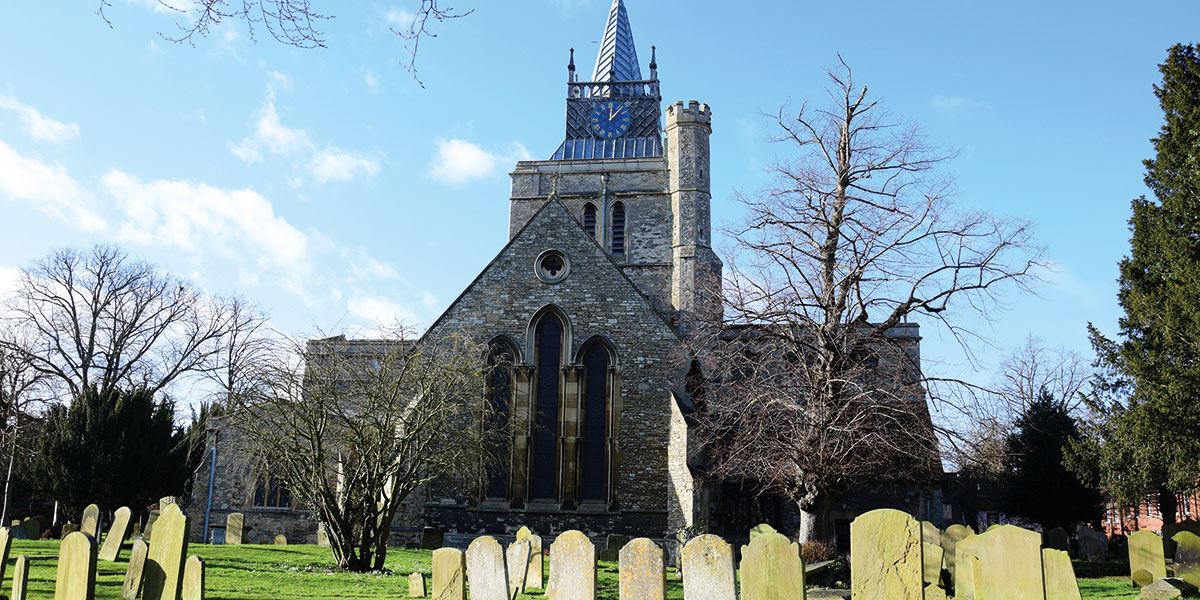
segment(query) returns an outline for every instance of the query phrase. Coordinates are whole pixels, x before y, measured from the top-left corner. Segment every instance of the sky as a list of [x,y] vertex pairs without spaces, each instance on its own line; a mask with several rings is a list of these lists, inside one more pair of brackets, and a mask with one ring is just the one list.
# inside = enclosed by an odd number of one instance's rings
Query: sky
[[[590,70],[611,0],[456,0],[454,7],[475,9],[468,17],[437,26],[416,57],[422,87],[406,69],[404,44],[389,28],[405,26],[420,0],[312,2],[317,9],[337,12],[320,26],[328,47],[308,50],[285,46],[237,21],[223,23],[190,45],[167,40],[188,17],[153,0],[111,0],[104,22],[94,0],[82,2],[0,2],[0,291],[11,288],[19,270],[55,248],[111,241],[215,293],[239,293],[268,311],[274,328],[289,333],[364,331],[395,318],[422,325],[433,321],[507,241],[508,173],[519,159],[548,158],[562,139],[567,53],[574,46],[582,71]],[[765,169],[791,149],[768,141],[771,130],[763,114],[825,94],[825,72],[841,55],[893,114],[923,126],[930,140],[958,154],[946,170],[956,178],[959,206],[1031,221],[1052,265],[1035,293],[1007,293],[1003,312],[963,318],[987,340],[972,344],[979,361],[967,362],[955,342],[931,325],[923,328],[926,372],[988,383],[1000,358],[1030,335],[1090,357],[1086,325],[1113,333],[1119,313],[1116,298],[1117,261],[1127,252],[1129,202],[1145,192],[1142,165],[1162,118],[1151,89],[1169,45],[1199,41],[1200,3],[1185,1],[818,3],[787,0],[753,2],[626,0],[643,73],[655,44],[665,102],[698,99],[713,107],[712,181],[714,226],[733,225],[743,214],[734,194],[751,193],[769,183]]]

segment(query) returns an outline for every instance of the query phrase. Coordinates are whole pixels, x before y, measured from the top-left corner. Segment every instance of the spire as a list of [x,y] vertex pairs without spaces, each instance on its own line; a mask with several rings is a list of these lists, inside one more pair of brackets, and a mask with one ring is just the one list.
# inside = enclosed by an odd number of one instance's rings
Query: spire
[[637,81],[642,79],[633,37],[623,0],[613,0],[610,12],[594,70],[592,80],[597,82],[606,81]]

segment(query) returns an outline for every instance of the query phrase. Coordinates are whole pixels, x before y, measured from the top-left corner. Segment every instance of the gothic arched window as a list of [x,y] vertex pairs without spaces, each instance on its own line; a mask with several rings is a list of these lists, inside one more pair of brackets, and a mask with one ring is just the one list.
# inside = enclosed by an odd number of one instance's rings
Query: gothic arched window
[[608,450],[610,422],[610,371],[613,361],[610,351],[602,342],[596,341],[586,345],[581,358],[584,374],[584,393],[582,403],[582,413],[580,457],[580,501],[607,502],[609,491],[609,454]]
[[625,205],[621,202],[617,202],[613,204],[611,222],[611,253],[616,256],[621,256],[625,254],[625,242],[626,222]]
[[534,326],[536,389],[533,430],[531,481],[530,498],[534,500],[558,500],[558,456],[560,379],[566,324],[556,312],[548,311],[539,317]]
[[596,206],[590,202],[584,204],[583,215],[583,224],[586,232],[595,239],[596,234],[597,214]]
[[512,344],[503,339],[498,339],[489,344],[487,361],[487,382],[488,426],[491,431],[503,432],[502,441],[498,444],[496,461],[488,471],[484,496],[488,499],[508,499],[511,462],[510,449],[511,438],[510,425],[510,414],[513,395],[513,368],[517,354]]

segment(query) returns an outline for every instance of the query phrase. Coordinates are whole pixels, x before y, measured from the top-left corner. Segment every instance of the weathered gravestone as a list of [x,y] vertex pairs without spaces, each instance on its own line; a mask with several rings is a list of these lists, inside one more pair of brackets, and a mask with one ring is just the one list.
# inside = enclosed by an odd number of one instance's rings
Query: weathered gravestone
[[441,530],[431,527],[423,527],[422,532],[420,546],[422,549],[433,550],[441,547],[444,540],[444,534]]
[[948,600],[946,591],[936,585],[930,584],[925,587],[924,592],[924,600]]
[[995,598],[1009,598],[1027,600],[1040,600],[1044,598],[1041,537],[1039,533],[1011,525],[1002,525],[976,537],[976,554],[979,568],[975,574],[979,576],[975,582],[976,598],[981,596],[985,600]]
[[187,548],[188,519],[177,504],[171,504],[164,509],[154,525],[145,566],[143,589],[143,600],[175,600],[179,598],[184,564]]
[[940,585],[944,555],[944,549],[938,544],[934,544],[927,542],[922,542],[922,568],[923,582],[927,585],[931,584],[936,585]]
[[963,539],[973,536],[974,532],[969,527],[959,524],[952,524],[944,531],[940,537],[940,544],[944,550],[943,555],[943,565],[949,578],[950,585],[953,586],[955,582],[956,547],[958,542]]
[[469,587],[469,596],[471,600],[509,600],[509,588],[505,563],[504,550],[498,542],[490,536],[482,536],[472,541],[466,552],[466,570]]
[[858,516],[851,524],[851,590],[853,598],[876,598],[892,600],[921,600],[923,596],[922,549],[920,524],[908,514],[894,509],[877,509]]
[[1106,536],[1101,532],[1094,530],[1089,526],[1085,525],[1079,527],[1076,532],[1076,538],[1078,547],[1079,557],[1083,560],[1093,562],[1102,562],[1106,559],[1108,546],[1108,541]]
[[749,534],[749,539],[751,542],[759,535],[766,533],[778,533],[770,524],[762,523],[750,529]]
[[530,558],[525,578],[525,585],[527,589],[541,589],[545,588],[543,556],[543,546],[541,537],[535,534],[527,527],[522,526],[516,533],[516,539],[522,541],[528,541],[530,545]]
[[324,548],[330,548],[331,544],[326,527],[322,524],[319,523],[316,534],[317,546]]
[[510,598],[514,598],[525,591],[526,579],[530,557],[530,543],[526,540],[517,540],[507,545],[505,558],[507,574],[509,582],[509,590]]
[[184,570],[181,594],[182,600],[204,600],[205,596],[205,566],[203,561],[199,556],[192,555],[187,558]]
[[156,522],[162,513],[160,510],[151,510],[148,515],[146,524],[143,530],[142,537],[148,540],[151,538],[153,531],[153,527]]
[[777,533],[765,533],[758,536],[747,546],[741,562],[741,596],[743,600],[803,600],[805,596],[804,567],[798,544],[793,543],[786,537]]
[[1196,598],[1197,589],[1183,580],[1176,578],[1167,578],[1158,580],[1141,588],[1137,600],[1171,600],[1181,598]]
[[96,547],[92,537],[81,532],[73,532],[66,537],[60,545],[55,588],[55,600],[93,600],[96,574]]
[[628,536],[619,534],[609,534],[606,538],[606,545],[604,549],[600,554],[600,559],[606,561],[619,561],[619,551],[631,540]]
[[585,534],[574,529],[560,534],[550,546],[550,564],[551,574],[547,597],[551,600],[595,600],[596,592],[596,554],[594,546]]
[[115,511],[113,521],[98,553],[98,559],[110,562],[116,561],[123,543],[129,533],[131,521],[131,510],[127,507],[121,507]]
[[133,542],[129,563],[123,585],[121,596],[127,600],[136,600],[141,591],[144,578],[144,573],[149,547],[145,540],[138,539]]
[[225,544],[230,545],[240,545],[244,543],[244,532],[245,518],[243,513],[237,512],[227,514],[226,521]]
[[29,517],[24,520],[21,525],[25,530],[27,539],[40,539],[43,528],[41,519],[37,517]]
[[1058,550],[1069,551],[1070,547],[1069,541],[1069,537],[1066,531],[1059,527],[1055,527],[1046,532],[1044,544],[1045,547]]
[[288,540],[285,534],[277,534],[274,539],[274,545],[288,545]]
[[12,596],[11,600],[26,600],[28,584],[28,570],[29,560],[28,556],[22,555],[17,557],[14,569],[12,585]]
[[5,571],[11,548],[11,543],[10,528],[4,527],[0,529],[0,582],[2,582],[4,577]]
[[413,572],[408,576],[408,596],[411,598],[422,598],[426,597],[425,579],[422,573]]
[[1153,532],[1148,530],[1138,530],[1129,535],[1127,539],[1131,579],[1135,586],[1141,587],[1166,577],[1164,546],[1161,538]]
[[[1171,540],[1175,543],[1174,564],[1176,577],[1182,579],[1193,586],[1200,587],[1200,537],[1190,531],[1185,530],[1177,532]],[[2,575],[2,569],[0,569],[0,575]]]
[[1043,578],[1046,600],[1081,600],[1081,596],[1069,554],[1064,550],[1043,547],[1042,552]]
[[922,541],[926,543],[936,544],[940,544],[941,534],[941,530],[936,525],[929,521],[921,521],[921,525]]
[[466,584],[464,555],[462,551],[454,548],[443,548],[432,551],[432,599],[437,600],[466,600]]
[[159,507],[160,511],[164,509],[168,506],[177,504],[177,498],[174,496],[165,496],[159,499]]
[[78,524],[70,523],[65,523],[61,528],[60,539],[65,539],[69,534],[81,531],[80,530],[80,526]]
[[1192,519],[1187,519],[1177,522],[1163,525],[1161,531],[1164,542],[1164,546],[1165,556],[1174,556],[1175,552],[1175,545],[1174,536],[1181,531],[1189,531],[1196,535],[1200,536],[1200,523]]
[[89,535],[95,540],[99,539],[99,531],[100,509],[95,503],[89,505],[84,509],[80,524],[80,531]]
[[955,547],[954,596],[956,600],[973,600],[977,598],[976,576],[978,569],[978,535],[971,535],[958,541]]
[[707,600],[736,600],[736,578],[732,547],[717,535],[705,534],[691,539],[683,548],[681,560],[683,577],[684,598],[703,598]]
[[656,543],[647,538],[637,538],[627,543],[619,552],[619,600],[665,600],[665,565],[663,551]]

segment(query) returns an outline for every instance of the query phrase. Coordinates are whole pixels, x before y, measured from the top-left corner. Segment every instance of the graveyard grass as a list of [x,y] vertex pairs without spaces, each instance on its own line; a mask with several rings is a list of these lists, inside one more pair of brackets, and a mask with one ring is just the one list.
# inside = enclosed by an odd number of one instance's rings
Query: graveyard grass
[[[336,571],[328,549],[315,546],[280,546],[268,545],[216,546],[191,544],[188,552],[205,559],[208,600],[383,599],[407,598],[407,575],[415,571],[424,573],[429,585],[430,551],[389,549],[387,566],[395,575],[353,574]],[[48,600],[54,598],[53,587],[59,542],[55,540],[32,541],[14,540],[3,583],[3,595],[10,593],[14,557],[24,554],[30,556],[29,600]],[[96,600],[121,600],[120,592],[129,555],[129,544],[125,545],[117,562],[98,561]],[[1084,600],[1134,600],[1137,595],[1124,578],[1082,579],[1080,583]],[[599,562],[598,600],[618,600],[618,580],[616,563]],[[672,571],[668,579],[668,599],[682,600],[682,588]],[[545,599],[541,591],[535,591],[521,599]]]

